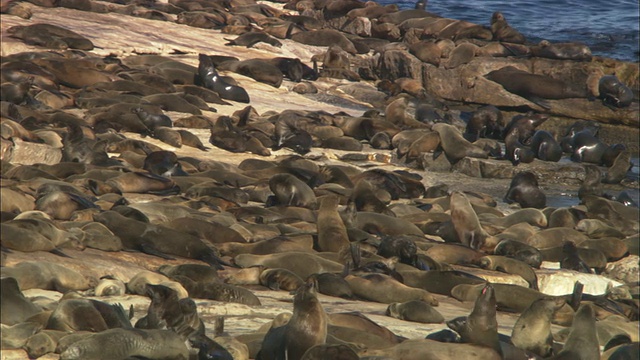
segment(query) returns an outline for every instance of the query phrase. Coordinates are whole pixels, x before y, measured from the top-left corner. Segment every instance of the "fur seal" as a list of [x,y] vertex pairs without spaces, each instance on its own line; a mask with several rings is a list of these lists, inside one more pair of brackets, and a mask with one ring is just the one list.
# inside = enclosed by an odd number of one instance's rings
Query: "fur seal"
[[631,89],[624,84],[614,75],[607,75],[600,78],[598,86],[599,96],[605,105],[618,108],[628,107],[633,100],[633,93]]
[[542,298],[535,301],[520,315],[513,328],[511,336],[511,342],[516,346],[521,349],[532,352],[545,358],[549,357],[553,355],[553,336],[551,332],[551,320],[555,311],[561,307],[565,302],[562,298],[550,298]]
[[95,296],[120,296],[124,295],[126,291],[126,287],[123,281],[108,275],[105,276],[101,277],[97,285],[95,286],[94,291]]
[[33,289],[53,290],[61,292],[65,292],[71,290],[86,290],[92,287],[92,280],[77,272],[64,266],[50,262],[40,261],[36,262],[26,261],[17,264],[11,267],[2,267],[1,272],[2,276],[7,276],[15,278],[22,290]]
[[282,43],[277,39],[264,32],[249,32],[239,36],[234,39],[224,39],[229,42],[224,45],[231,46],[233,45],[238,46],[244,46],[248,48],[252,47],[256,44],[262,42],[269,44],[276,47],[281,47]]
[[530,47],[531,54],[536,57],[540,57],[552,59],[584,61],[591,61],[592,55],[590,48],[584,44],[578,43],[552,43],[547,40],[542,40],[538,45]]
[[294,252],[286,252],[284,253],[278,253],[267,255],[262,255],[242,254],[238,255],[234,258],[234,262],[238,265],[244,268],[259,265],[269,268],[281,268],[286,269],[294,273],[304,280],[314,273],[334,272],[339,274],[343,269],[343,265],[339,263],[326,259],[312,253]]
[[64,299],[60,301],[49,317],[46,327],[48,329],[66,331],[70,332],[77,331],[87,331],[100,332],[108,329],[114,325],[108,318],[109,314],[103,305],[111,306],[98,301],[86,299],[71,299]]
[[328,359],[351,360],[358,360],[360,359],[356,352],[349,346],[344,344],[320,344],[312,347],[307,351],[305,353],[301,360],[319,360]]
[[416,288],[409,287],[399,282],[388,275],[372,273],[362,276],[349,275],[344,278],[349,284],[356,296],[372,301],[390,304],[396,302],[404,302],[414,300],[422,300],[433,306],[437,306],[439,302],[434,296],[425,290]]
[[325,344],[328,332],[328,318],[320,302],[317,298],[315,285],[312,280],[297,289],[293,302],[293,314],[286,325],[279,327],[272,327],[265,336],[261,349],[256,358],[263,360],[292,359],[301,359],[306,351],[316,345]]
[[493,39],[497,41],[520,44],[524,44],[526,42],[526,38],[520,33],[516,30],[511,27],[507,22],[504,16],[501,12],[493,12],[491,19],[491,30],[493,34]]
[[250,99],[245,89],[239,86],[230,84],[226,81],[222,79],[216,70],[210,57],[204,54],[199,54],[199,58],[198,75],[203,86],[208,89],[212,90],[219,94],[221,98],[245,103],[249,103]]
[[[3,278],[0,281],[2,288],[0,295],[1,302],[0,303],[0,322],[4,325],[15,325],[20,323],[34,315],[40,313],[41,309],[25,297],[20,288],[17,280],[12,277],[4,277],[8,275],[3,273]],[[3,335],[3,342],[4,340],[4,333]]]
[[[497,329],[498,326],[496,318],[496,298],[494,290],[491,284],[487,284],[483,288],[475,303],[473,310],[464,323],[461,329],[452,328],[460,333],[463,342],[476,344],[486,346],[493,349],[502,356],[502,350],[499,341]],[[447,321],[447,325],[450,326],[451,321]]]
[[596,320],[594,310],[592,304],[582,304],[575,314],[569,335],[562,350],[555,356],[549,359],[573,359],[596,360],[600,359],[600,351],[596,328]]
[[531,100],[535,100],[536,98],[549,99],[586,98],[587,96],[586,85],[584,89],[574,89],[564,82],[547,76],[539,75],[530,73],[511,66],[507,66],[500,69],[489,72],[485,77],[490,80],[502,85],[504,89],[511,93],[518,95]]
[[338,202],[338,198],[335,196],[326,196],[321,200],[318,215],[317,225],[318,231],[318,246],[321,251],[340,252],[349,246],[349,239],[346,228],[337,210]]
[[[505,124],[504,123],[502,112],[497,107],[490,105],[482,107],[475,111],[473,113],[467,124],[465,135],[468,141],[475,141],[479,138],[485,138],[500,139]],[[467,137],[471,134],[471,138]]]
[[453,192],[450,199],[451,219],[459,239],[465,245],[473,249],[481,249],[485,244],[485,242],[489,235],[481,226],[477,216],[466,195],[461,192]]
[[272,290],[278,290],[293,291],[297,289],[305,283],[299,276],[288,270],[284,269],[266,269],[259,274],[259,280],[260,284],[267,287]]
[[546,206],[546,196],[539,188],[538,182],[536,176],[531,172],[525,171],[517,174],[513,177],[508,190],[505,196],[504,201],[508,203],[516,202],[523,208],[531,207],[541,209]]
[[450,52],[449,56],[445,65],[445,69],[453,69],[465,64],[469,63],[475,56],[478,49],[477,45],[470,43],[463,43],[458,45],[455,49]]
[[440,136],[440,144],[448,160],[453,164],[467,156],[477,158],[481,158],[485,159],[488,158],[488,153],[483,149],[472,144],[464,138],[460,132],[454,126],[443,123],[438,123],[432,126],[433,131],[436,131]]
[[531,266],[519,260],[497,255],[489,255],[479,259],[479,264],[482,268],[486,269],[499,271],[520,276],[528,282],[531,288],[538,290],[537,277]]
[[403,320],[424,323],[440,323],[444,322],[444,318],[438,311],[434,309],[427,303],[421,300],[414,300],[409,302],[399,303],[393,303],[388,306],[386,311],[386,315]]
[[[189,351],[181,336],[170,330],[149,330],[116,328],[100,332],[92,336],[74,343],[68,347],[65,351],[60,354],[60,359],[68,360],[93,359],[103,358],[107,352],[112,359],[123,359],[131,357],[160,358],[170,358],[178,360],[185,360],[189,359]],[[128,346],[113,346],[113,344],[128,344]]]
[[534,155],[539,159],[544,161],[548,161],[557,162],[561,159],[562,155],[562,149],[559,143],[555,139],[552,134],[546,131],[542,130],[537,130],[532,137],[530,146],[533,151]]
[[609,184],[617,184],[626,178],[627,173],[632,166],[631,161],[631,152],[627,150],[624,150],[616,157],[612,165],[608,169],[602,182]]
[[11,37],[22,39],[26,44],[42,46],[49,48],[62,50],[67,48],[83,50],[92,50],[94,47],[93,43],[88,39],[72,31],[55,25],[42,23],[25,26],[13,26],[7,30]]
[[322,46],[330,46],[334,45],[338,46],[350,54],[355,55],[357,51],[353,43],[339,31],[331,29],[321,29],[313,31],[305,31],[294,34],[291,36],[291,40],[307,45]]
[[269,180],[269,186],[274,195],[275,204],[290,206],[304,207],[313,209],[317,207],[317,201],[312,189],[304,182],[293,175],[284,173],[272,176]]
[[144,160],[143,169],[148,171],[153,174],[164,177],[179,176],[184,176],[188,175],[182,168],[182,166],[174,152],[162,150],[164,151],[155,151],[148,154]]
[[201,239],[189,234],[179,232],[169,228],[157,225],[149,224],[128,218],[114,211],[108,211],[94,216],[94,220],[104,224],[117,236],[120,237],[125,248],[141,251],[149,254],[166,258],[171,258],[168,254],[201,260],[219,268],[221,268],[222,261],[211,246],[203,243]]
[[447,343],[426,339],[411,339],[389,348],[378,350],[367,349],[359,353],[362,359],[384,359],[407,360],[441,359],[452,360],[458,359],[473,360],[496,360],[504,358],[499,353],[492,349],[474,344]]
[[249,60],[237,61],[229,61],[221,63],[217,67],[218,70],[229,70],[252,78],[257,81],[270,85],[276,88],[279,88],[283,80],[283,73],[279,68],[269,62],[259,59],[247,59]]

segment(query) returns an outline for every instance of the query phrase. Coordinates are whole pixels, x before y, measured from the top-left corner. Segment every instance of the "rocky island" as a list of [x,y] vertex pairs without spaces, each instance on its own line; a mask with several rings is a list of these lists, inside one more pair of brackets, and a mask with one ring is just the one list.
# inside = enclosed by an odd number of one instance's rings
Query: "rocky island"
[[444,18],[423,9],[406,10],[359,1],[180,1],[2,0],[1,131],[2,359],[89,359],[419,359],[621,358],[638,352],[638,211],[639,65],[595,56],[582,44],[529,43],[498,11],[485,25]]

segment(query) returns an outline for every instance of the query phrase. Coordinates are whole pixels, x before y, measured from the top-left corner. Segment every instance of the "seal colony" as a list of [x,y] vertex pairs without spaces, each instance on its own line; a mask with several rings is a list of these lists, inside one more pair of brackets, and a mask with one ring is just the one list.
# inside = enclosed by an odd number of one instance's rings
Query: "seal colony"
[[[131,358],[213,359],[446,358],[599,358],[602,346],[607,352],[633,356],[638,340],[638,207],[621,188],[637,186],[627,175],[635,143],[614,144],[598,136],[612,118],[631,126],[638,107],[637,87],[622,70],[613,75],[606,61],[596,62],[583,47],[564,44],[531,44],[497,11],[487,26],[441,18],[419,5],[412,11],[356,1],[289,2],[284,5],[246,1],[138,5],[64,0],[58,2],[3,3],[2,114],[2,237],[2,350],[21,349],[33,358],[44,356],[68,359]],[[219,42],[183,55],[98,55],[103,41],[92,30],[25,22],[56,11],[96,16],[114,13],[149,19],[144,25],[203,32]],[[545,163],[559,170],[558,155],[590,177],[567,184],[581,199],[577,206],[555,206],[545,194],[551,181],[538,172]],[[502,187],[476,186],[449,172],[469,165],[471,160],[496,165],[513,184]],[[274,298],[290,301],[241,332],[233,330],[234,316],[213,310],[234,303],[256,313],[274,305]],[[464,72],[472,93],[466,101],[495,106],[460,105],[455,98],[433,89],[441,80]],[[303,80],[330,103],[299,106],[291,102],[309,100],[287,91]],[[314,49],[315,70],[291,52],[275,58],[268,51],[290,48]],[[573,288],[554,293],[555,276],[584,277]],[[397,333],[406,320],[438,325],[411,331],[411,340]],[[533,73],[531,63],[562,65],[567,71]],[[42,47],[5,53],[8,39]],[[371,161],[376,154],[393,154],[396,167]],[[569,109],[574,118],[592,120],[550,124]],[[127,297],[149,300],[129,310],[122,306]],[[29,297],[36,290],[57,291],[63,297]],[[230,35],[250,34],[260,26],[264,35],[226,40]],[[632,263],[629,276],[615,274],[624,262]],[[598,119],[580,116],[581,106],[592,108]],[[228,55],[233,44],[262,49],[236,50],[238,57]],[[435,61],[416,44],[422,44],[440,54]],[[432,173],[438,168],[447,184],[437,184]],[[333,83],[350,96],[331,95]],[[286,102],[275,104],[274,93]]]

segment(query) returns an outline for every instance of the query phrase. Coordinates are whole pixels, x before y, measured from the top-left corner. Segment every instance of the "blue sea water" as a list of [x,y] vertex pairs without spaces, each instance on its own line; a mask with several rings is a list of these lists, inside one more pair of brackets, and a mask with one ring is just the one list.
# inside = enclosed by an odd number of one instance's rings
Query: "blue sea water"
[[[428,0],[427,10],[444,17],[468,21],[483,25],[489,26],[491,16],[494,11],[501,11],[510,25],[525,35],[530,42],[536,43],[543,39],[555,42],[577,41],[584,43],[590,47],[594,55],[609,57],[626,61],[638,62],[640,47],[640,6],[637,0],[501,0]],[[414,9],[415,1],[398,1],[378,0],[382,4],[396,3],[402,9]]]

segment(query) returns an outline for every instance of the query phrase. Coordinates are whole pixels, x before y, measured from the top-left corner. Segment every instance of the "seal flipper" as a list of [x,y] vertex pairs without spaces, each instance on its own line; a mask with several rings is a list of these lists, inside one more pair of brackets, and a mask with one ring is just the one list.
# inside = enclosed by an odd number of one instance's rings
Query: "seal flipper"
[[61,250],[57,248],[55,248],[49,251],[49,252],[55,255],[57,255],[63,257],[69,258],[73,258],[65,253]]
[[155,256],[168,260],[176,260],[175,258],[163,253],[155,248],[150,244],[144,244],[144,243],[139,245],[140,251],[146,254]]
[[532,102],[537,105],[538,105],[546,110],[550,110],[551,108],[548,102],[548,100],[534,96],[530,96],[526,97],[526,99]]
[[231,267],[237,267],[223,260],[216,255],[213,251],[209,251],[201,257],[199,259],[205,262],[211,266],[219,270],[223,270],[225,269],[221,266],[223,265]]
[[582,297],[584,285],[578,281],[574,284],[574,288],[571,296],[569,300],[569,304],[576,312],[579,307]]

